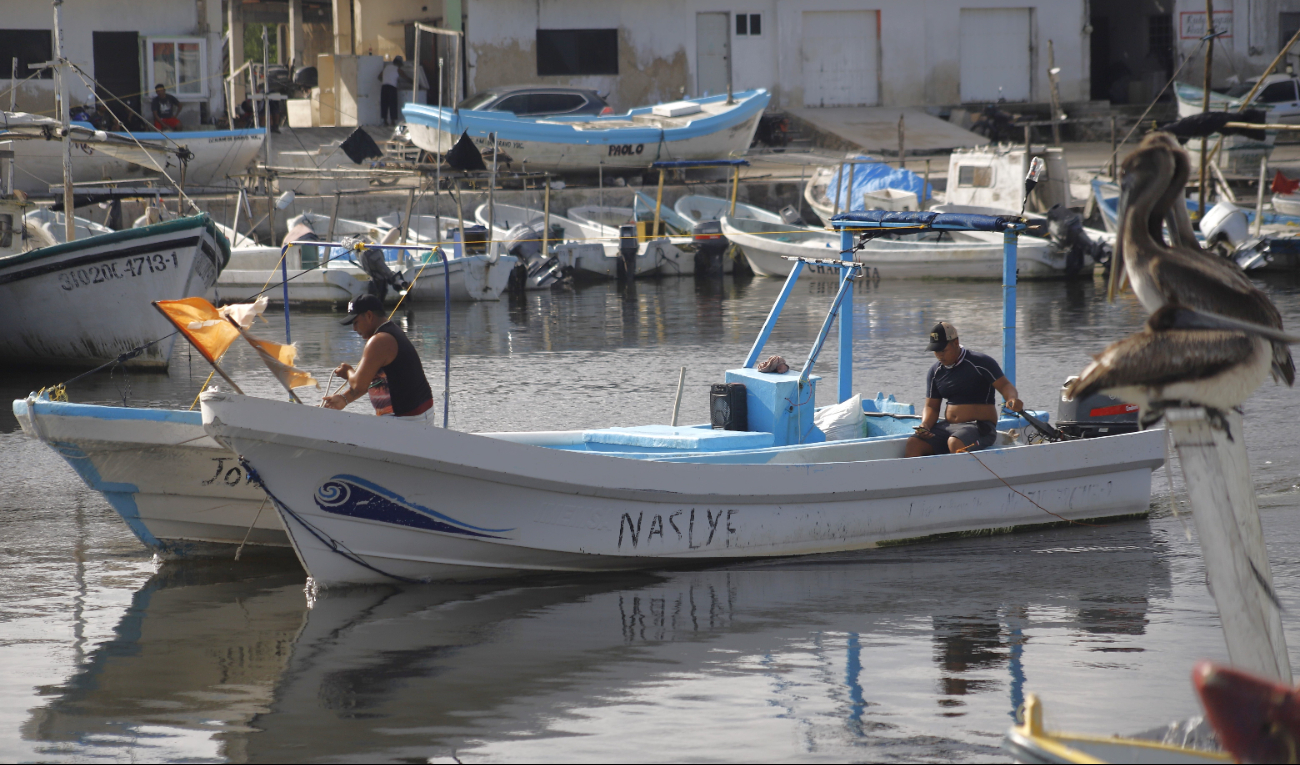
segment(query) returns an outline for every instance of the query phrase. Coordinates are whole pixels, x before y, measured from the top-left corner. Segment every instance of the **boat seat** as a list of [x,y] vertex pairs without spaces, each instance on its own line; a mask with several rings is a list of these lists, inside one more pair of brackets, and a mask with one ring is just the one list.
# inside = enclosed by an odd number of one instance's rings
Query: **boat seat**
[[695,427],[659,425],[646,425],[621,428],[609,428],[584,432],[583,441],[598,448],[602,446],[619,448],[709,452],[766,448],[774,445],[774,435],[767,432],[747,432]]

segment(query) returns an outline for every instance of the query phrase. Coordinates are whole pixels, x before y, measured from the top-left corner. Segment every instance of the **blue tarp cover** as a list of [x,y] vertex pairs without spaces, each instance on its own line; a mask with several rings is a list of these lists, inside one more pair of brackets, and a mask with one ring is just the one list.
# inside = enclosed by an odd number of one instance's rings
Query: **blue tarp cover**
[[[931,199],[933,188],[926,185],[922,177],[909,170],[892,167],[873,157],[861,156],[850,160],[843,167],[843,178],[838,167],[828,186],[826,198],[833,203],[836,198],[836,186],[839,186],[840,209],[846,211],[863,210],[863,193],[890,188],[916,193],[920,200]],[[853,186],[852,194],[848,193],[848,184],[851,178]]]
[[900,212],[875,210],[870,211],[843,213],[832,218],[831,223],[852,227],[874,227],[883,228],[906,227],[917,227],[956,230],[972,230],[1000,232],[1018,223],[1018,219],[1011,217],[924,211],[914,212],[910,211]]

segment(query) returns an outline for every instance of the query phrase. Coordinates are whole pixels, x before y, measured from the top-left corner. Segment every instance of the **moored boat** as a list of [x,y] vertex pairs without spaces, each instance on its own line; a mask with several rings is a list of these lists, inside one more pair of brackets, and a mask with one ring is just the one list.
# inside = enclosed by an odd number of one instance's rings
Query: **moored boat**
[[16,240],[6,255],[0,255],[0,319],[8,329],[0,339],[0,359],[33,363],[93,366],[142,349],[125,362],[137,366],[166,367],[175,342],[171,326],[148,307],[152,301],[206,295],[229,260],[229,245],[206,214],[202,214],[143,227],[108,233],[23,252]]
[[[870,267],[870,276],[886,279],[998,279],[1002,277],[1003,247],[1000,235],[975,231],[930,231],[925,233],[873,239],[854,255],[856,261]],[[793,263],[788,257],[839,258],[839,235],[818,229],[752,220],[723,217],[722,234],[741,249],[757,275],[783,278],[790,273]],[[1061,278],[1066,276],[1065,259],[1045,240],[1025,239],[1019,244],[1018,262],[1021,278]],[[811,278],[839,279],[838,267],[812,263],[807,269]]]
[[[215,391],[201,395],[205,430],[241,456],[277,507],[301,560],[319,586],[484,577],[530,571],[607,571],[684,563],[854,550],[918,537],[1146,513],[1152,471],[1164,462],[1164,433],[1155,430],[1021,447],[1005,433],[996,447],[981,452],[900,460],[913,422],[909,415],[863,401],[863,430],[829,442],[813,422],[816,379],[810,372],[836,313],[851,310],[851,292],[842,286],[802,372],[763,374],[753,368],[804,263],[799,261],[742,368],[727,371],[727,382],[745,384],[748,414],[741,430],[662,426],[534,433],[467,434],[343,412],[321,410]],[[856,232],[871,226],[985,230],[1006,237],[1007,300],[1014,300],[1015,236],[1025,225],[1020,219],[926,215],[883,223],[860,215],[842,220],[841,249],[853,249]],[[839,400],[852,402],[852,322],[841,322]],[[1014,380],[1014,309],[1008,307],[1003,369]]]
[[248,482],[236,456],[204,433],[199,412],[77,404],[53,401],[35,395],[13,401],[13,411],[24,432],[48,445],[64,458],[90,488],[102,494],[144,546],[164,558],[233,554],[233,548],[245,542],[254,549],[267,546],[285,548],[289,543],[277,514],[271,511],[261,490]]
[[737,92],[732,100],[723,94],[633,109],[623,115],[537,118],[518,117],[507,112],[485,111],[407,104],[402,109],[413,142],[422,149],[440,155],[448,152],[464,132],[482,149],[492,148],[490,136],[495,136],[502,161],[538,170],[643,168],[662,159],[698,160],[745,155],[770,96],[765,89]]
[[733,213],[730,200],[717,197],[698,195],[687,195],[678,199],[673,207],[675,212],[694,223],[721,219],[725,216],[740,219],[747,219],[770,223],[784,224],[785,222],[780,215],[756,206],[740,202],[736,202]]

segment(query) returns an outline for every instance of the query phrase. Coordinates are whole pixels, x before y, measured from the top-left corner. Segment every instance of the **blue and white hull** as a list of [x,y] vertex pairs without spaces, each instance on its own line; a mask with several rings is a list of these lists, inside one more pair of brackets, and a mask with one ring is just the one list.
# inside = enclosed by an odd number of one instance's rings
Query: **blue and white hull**
[[488,135],[496,134],[500,162],[535,170],[616,169],[642,169],[659,160],[701,160],[743,156],[751,143],[760,118],[771,97],[766,90],[760,89],[735,94],[733,104],[726,103],[726,95],[689,99],[700,107],[696,113],[675,117],[656,116],[652,107],[638,107],[621,116],[526,118],[503,112],[458,110],[409,103],[402,108],[413,142],[420,148],[440,155],[447,152],[466,131],[482,152],[493,148]]
[[[907,433],[881,437],[677,456],[592,453],[584,433],[471,435],[412,423],[210,391],[201,397],[205,430],[251,463],[272,495],[300,558],[319,586],[486,577],[528,571],[599,571],[863,549],[903,539],[1148,512],[1151,472],[1164,461],[1162,430],[1036,446],[1015,446],[972,453],[901,460]],[[772,434],[727,432],[728,438],[772,441]]]
[[249,482],[236,456],[204,433],[199,412],[70,404],[31,397],[13,402],[13,410],[24,432],[49,446],[62,456],[90,488],[101,493],[145,546],[164,558],[210,555],[233,555],[233,548],[245,540],[250,547],[288,547],[287,535],[260,488]]

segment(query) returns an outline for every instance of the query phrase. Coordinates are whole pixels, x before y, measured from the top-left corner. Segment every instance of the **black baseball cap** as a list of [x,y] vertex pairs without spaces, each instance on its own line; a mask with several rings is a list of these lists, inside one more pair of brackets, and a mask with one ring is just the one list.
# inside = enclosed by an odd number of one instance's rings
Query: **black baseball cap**
[[931,330],[929,336],[929,342],[927,346],[927,350],[932,351],[939,351],[944,349],[953,340],[958,339],[957,331],[951,323],[947,322],[938,322]]
[[381,313],[383,309],[382,303],[375,295],[367,293],[357,298],[349,303],[347,312],[349,316],[340,324],[347,326],[352,325],[361,314],[371,311]]

